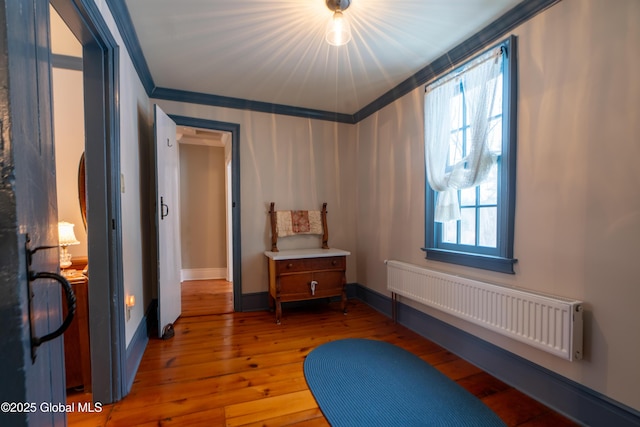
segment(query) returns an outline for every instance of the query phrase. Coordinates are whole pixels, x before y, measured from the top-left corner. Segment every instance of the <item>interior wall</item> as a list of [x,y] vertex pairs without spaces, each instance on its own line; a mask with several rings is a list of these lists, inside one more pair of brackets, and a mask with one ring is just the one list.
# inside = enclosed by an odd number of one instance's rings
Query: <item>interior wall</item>
[[[355,282],[356,255],[355,250],[355,186],[355,127],[351,125],[286,116],[161,100],[151,100],[158,103],[166,113],[239,124],[240,128],[241,197],[242,293],[266,292],[268,288],[267,265],[264,251],[270,249],[270,226],[268,220],[269,203],[273,201],[278,209],[320,209],[324,201],[328,203],[329,246],[351,251],[352,255],[348,257],[347,278],[348,282]],[[279,240],[279,248],[319,247],[321,243],[318,236],[295,236]]]
[[179,147],[180,161],[180,202],[182,269],[213,269],[226,270],[227,262],[225,180],[225,148],[212,146],[181,143]]
[[638,171],[640,120],[640,82],[635,75],[640,66],[640,2],[633,0],[564,0],[516,28],[519,51],[518,145],[515,236],[516,275],[500,274],[425,260],[421,248],[424,244],[423,88],[419,88],[358,124],[358,165],[357,281],[387,296],[384,259],[396,259],[469,277],[578,299],[585,301],[585,359],[569,362],[426,307],[410,303],[430,314],[601,393],[636,410],[640,410],[638,353],[640,348],[633,325],[640,325],[640,312],[635,307],[640,298],[640,263],[635,259],[640,252],[640,175]]
[[69,56],[78,58],[82,58],[82,46],[67,26],[54,8],[50,5],[49,9],[50,15],[50,31],[51,35],[50,46],[51,52],[56,54]]
[[156,267],[154,249],[151,245],[155,235],[153,213],[155,198],[152,185],[153,163],[153,110],[145,90],[135,69],[106,2],[96,1],[96,5],[120,47],[118,58],[119,66],[119,117],[121,184],[121,219],[124,296],[134,295],[136,303],[131,309],[129,318],[125,315],[125,338],[127,347],[141,323],[156,291],[153,286]]
[[75,235],[80,244],[69,246],[68,251],[74,258],[87,256],[87,234],[82,218],[79,200],[78,181],[78,173],[80,158],[84,151],[85,144],[83,119],[84,115],[82,72],[80,71],[52,68],[53,103],[54,113],[54,132],[56,156],[56,176],[58,211],[58,220],[70,222],[75,225],[74,230]]

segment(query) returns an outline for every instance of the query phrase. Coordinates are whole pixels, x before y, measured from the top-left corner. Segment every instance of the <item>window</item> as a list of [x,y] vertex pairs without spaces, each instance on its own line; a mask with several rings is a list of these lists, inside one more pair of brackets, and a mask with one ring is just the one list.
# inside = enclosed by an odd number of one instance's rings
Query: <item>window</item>
[[515,198],[516,106],[516,70],[515,37],[511,37],[477,56],[425,88],[425,160],[427,180],[426,193],[426,226],[425,249],[427,258],[435,260],[513,274],[513,233]]

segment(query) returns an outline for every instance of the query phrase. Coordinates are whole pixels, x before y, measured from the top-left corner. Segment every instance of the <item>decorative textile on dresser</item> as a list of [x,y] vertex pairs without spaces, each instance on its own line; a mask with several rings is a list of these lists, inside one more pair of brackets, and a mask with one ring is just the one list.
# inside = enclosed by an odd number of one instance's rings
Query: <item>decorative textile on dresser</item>
[[323,229],[321,215],[321,211],[276,211],[277,223],[277,232],[278,236],[282,237],[300,234],[323,234]]
[[295,211],[291,211],[292,229],[294,233],[308,233],[310,230],[309,215],[308,211],[302,210],[297,210]]
[[321,211],[307,210],[290,210],[276,211],[275,206],[275,202],[271,202],[269,211],[271,231],[272,236],[271,241],[271,252],[278,252],[277,243],[279,237],[302,235],[309,235],[313,234],[322,236],[322,249],[329,249],[328,240],[327,219],[326,221],[327,211],[326,209],[327,203],[323,203]]

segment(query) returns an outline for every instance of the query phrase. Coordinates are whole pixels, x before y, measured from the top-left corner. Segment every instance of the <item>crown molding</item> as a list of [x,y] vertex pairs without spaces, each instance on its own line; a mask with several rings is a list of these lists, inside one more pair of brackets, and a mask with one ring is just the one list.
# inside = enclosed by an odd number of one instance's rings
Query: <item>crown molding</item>
[[264,102],[194,92],[165,88],[156,87],[150,95],[151,98],[212,106],[246,110],[314,119],[343,123],[353,124],[355,123],[353,115],[332,112]]
[[413,75],[354,114],[355,124],[364,119],[441,74],[461,63],[480,50],[504,36],[510,31],[539,13],[562,0],[529,0],[522,2],[508,11],[499,18],[484,28],[433,61]]
[[485,46],[504,36],[510,31],[561,0],[531,0],[523,1],[487,26],[430,63],[413,75],[353,114],[346,114],[271,103],[167,88],[156,87],[140,45],[125,0],[106,0],[138,75],[149,97],[183,102],[285,115],[354,124],[361,121],[474,54]]
[[106,0],[107,5],[110,10],[133,64],[147,94],[150,95],[155,88],[155,84],[152,77],[151,73],[145,58],[132,22],[125,0]]

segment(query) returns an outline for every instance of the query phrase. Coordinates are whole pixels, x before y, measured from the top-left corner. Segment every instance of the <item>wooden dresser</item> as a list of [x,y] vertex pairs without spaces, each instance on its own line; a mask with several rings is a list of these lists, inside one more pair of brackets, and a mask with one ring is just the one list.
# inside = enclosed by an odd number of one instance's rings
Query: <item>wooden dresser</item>
[[[79,271],[75,270],[64,270],[63,274],[70,284],[76,297],[76,312],[74,318],[69,327],[64,334],[64,345],[66,380],[66,387],[78,389],[81,388],[86,392],[91,391],[91,369],[89,335],[88,300],[88,278]],[[63,311],[63,315],[66,316],[66,305]]]
[[264,252],[268,260],[270,306],[276,310],[276,323],[280,324],[282,311],[281,303],[285,302],[307,300],[340,296],[342,303],[341,308],[346,314],[346,256],[351,253],[344,250],[331,248],[333,249],[308,249],[284,250],[276,252],[270,251]]

